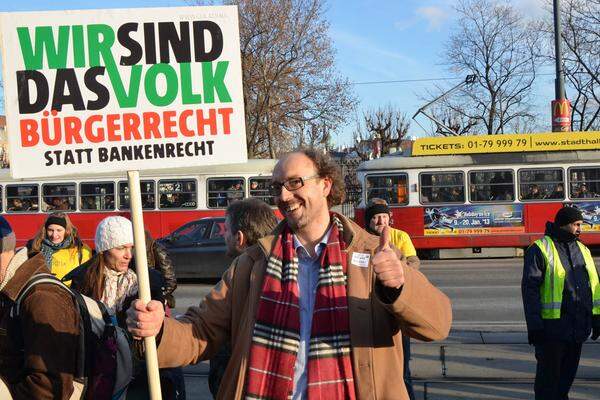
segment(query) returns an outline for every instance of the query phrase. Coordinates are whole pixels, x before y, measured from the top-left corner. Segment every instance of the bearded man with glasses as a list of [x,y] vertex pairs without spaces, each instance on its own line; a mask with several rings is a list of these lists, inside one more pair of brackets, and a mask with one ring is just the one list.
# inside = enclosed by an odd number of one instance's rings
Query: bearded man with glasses
[[182,366],[210,358],[223,340],[231,340],[232,355],[217,397],[224,399],[310,399],[314,398],[341,399],[409,399],[403,379],[402,333],[423,341],[442,340],[448,335],[452,319],[449,299],[419,272],[407,265],[399,251],[391,246],[389,229],[383,231],[379,238],[368,233],[352,221],[329,210],[344,200],[344,184],[337,167],[327,156],[312,150],[302,150],[284,155],[275,167],[270,189],[284,218],[271,235],[261,239],[237,258],[218,284],[199,307],[193,307],[176,320],[164,317],[161,303],[134,303],[128,312],[129,331],[136,337],[158,335],[159,366]]

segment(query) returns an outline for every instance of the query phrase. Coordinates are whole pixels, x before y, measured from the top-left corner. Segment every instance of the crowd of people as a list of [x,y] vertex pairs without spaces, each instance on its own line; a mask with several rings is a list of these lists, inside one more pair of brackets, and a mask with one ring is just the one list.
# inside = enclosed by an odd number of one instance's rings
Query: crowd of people
[[[26,284],[40,274],[51,274],[69,285],[71,290],[101,303],[115,325],[129,332],[135,367],[121,399],[149,399],[142,338],[156,336],[163,399],[185,399],[182,367],[211,358],[209,385],[215,399],[267,398],[414,399],[409,363],[411,338],[424,341],[441,340],[448,335],[452,320],[450,300],[419,271],[420,261],[408,233],[392,228],[392,216],[386,199],[374,198],[366,205],[364,227],[331,210],[344,199],[344,183],[337,166],[324,154],[307,149],[285,154],[275,167],[268,191],[284,219],[280,222],[269,205],[257,198],[230,200],[226,212],[224,240],[233,263],[199,306],[189,308],[184,315],[171,316],[177,284],[172,263],[163,248],[146,232],[146,244],[152,300],[147,304],[137,299],[140,288],[133,264],[133,227],[127,217],[109,216],[97,225],[93,250],[82,241],[68,215],[61,211],[50,213],[34,238],[22,249],[17,249],[15,234],[6,219],[0,217],[0,326],[5,332],[0,337],[0,395],[12,399],[71,399],[75,390],[80,317],[70,294],[55,285],[40,284],[23,296]],[[600,281],[589,251],[578,239],[584,217],[576,207],[562,207],[547,227],[546,235],[526,250],[522,286],[529,341],[534,346],[537,362],[535,399],[566,399],[576,371],[582,344],[591,334],[594,340],[600,336]],[[19,310],[19,324],[14,319],[15,301]],[[233,192],[244,190],[234,185]]]

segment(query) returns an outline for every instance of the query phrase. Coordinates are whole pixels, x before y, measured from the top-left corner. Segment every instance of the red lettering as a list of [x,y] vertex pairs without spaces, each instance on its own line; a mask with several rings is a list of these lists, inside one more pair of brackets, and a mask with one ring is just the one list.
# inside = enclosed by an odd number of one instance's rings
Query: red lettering
[[106,117],[108,139],[110,142],[121,141],[121,136],[119,136],[117,132],[120,130],[119,117],[121,116],[118,114],[108,114]]
[[137,140],[142,140],[141,135],[139,131],[140,121],[139,115],[134,113],[124,113],[123,116],[123,135],[125,140],[130,140],[133,138]]
[[185,110],[180,114],[179,119],[179,127],[181,134],[188,137],[192,137],[194,136],[194,132],[192,130],[188,129],[187,123],[187,119],[191,116],[193,116],[193,111],[191,110]]
[[152,112],[143,112],[144,134],[144,139],[151,139],[153,135],[156,138],[162,138],[159,129],[160,117],[158,113]]
[[81,132],[82,124],[80,119],[76,117],[69,116],[64,118],[64,122],[65,140],[67,144],[78,143],[84,143],[81,136]]
[[32,119],[23,119],[19,121],[20,123],[21,143],[22,147],[31,147],[37,145],[39,141],[38,125],[36,121]]
[[217,110],[220,116],[221,115],[223,123],[223,127],[224,133],[225,135],[229,135],[231,133],[230,130],[230,117],[233,112],[233,108],[221,108]]
[[102,115],[93,115],[86,119],[85,124],[85,135],[88,140],[93,143],[100,143],[104,141],[105,137],[104,129],[101,125],[95,132],[93,124],[97,122],[102,122]]
[[164,137],[167,138],[176,138],[177,136],[177,132],[172,129],[177,125],[174,119],[176,112],[174,111],[167,111],[163,113],[163,117],[164,121],[163,123],[164,129]]
[[210,131],[211,135],[217,135],[217,128],[216,113],[214,109],[209,109],[209,117],[206,119],[204,118],[202,110],[196,110],[197,118],[197,126],[198,136],[204,136],[204,128],[206,125],[210,126]]

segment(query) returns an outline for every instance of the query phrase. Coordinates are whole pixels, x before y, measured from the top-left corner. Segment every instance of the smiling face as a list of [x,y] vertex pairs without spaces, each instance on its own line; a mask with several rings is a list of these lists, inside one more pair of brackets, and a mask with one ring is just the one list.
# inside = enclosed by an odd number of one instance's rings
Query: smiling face
[[[332,183],[330,178],[316,178],[305,180],[303,187],[293,191],[289,191],[285,187],[281,187],[281,193],[275,197],[275,201],[280,211],[287,221],[291,229],[296,233],[306,233],[311,236],[315,234],[322,234],[329,224],[329,214],[327,198],[330,192]],[[312,160],[302,153],[291,153],[278,162],[273,173],[273,182],[282,183],[292,178],[309,177],[317,174],[316,168]]]
[[103,253],[107,267],[113,270],[120,272],[125,272],[129,267],[130,262],[132,258],[133,252],[133,244],[128,244],[114,248],[108,250]]
[[58,244],[63,242],[65,238],[66,229],[61,226],[62,225],[55,224],[50,224],[46,229],[46,236],[48,240],[49,240],[54,244]]

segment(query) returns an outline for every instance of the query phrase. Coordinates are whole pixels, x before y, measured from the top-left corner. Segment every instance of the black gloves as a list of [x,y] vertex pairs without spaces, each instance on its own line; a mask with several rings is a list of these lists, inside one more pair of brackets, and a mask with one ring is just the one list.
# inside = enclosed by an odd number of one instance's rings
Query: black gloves
[[592,331],[591,339],[595,341],[596,340],[597,340],[600,335],[600,327],[594,327]]
[[544,331],[542,330],[534,330],[532,331],[528,331],[528,342],[530,345],[534,345],[539,344],[544,341]]

